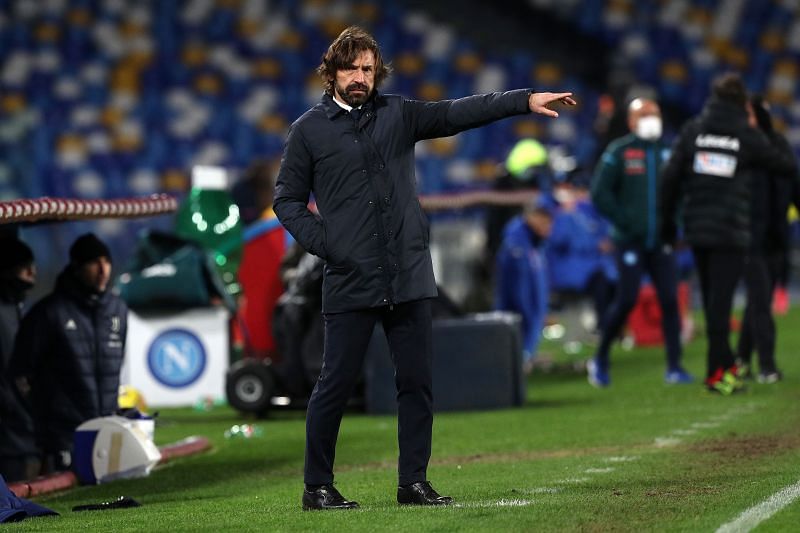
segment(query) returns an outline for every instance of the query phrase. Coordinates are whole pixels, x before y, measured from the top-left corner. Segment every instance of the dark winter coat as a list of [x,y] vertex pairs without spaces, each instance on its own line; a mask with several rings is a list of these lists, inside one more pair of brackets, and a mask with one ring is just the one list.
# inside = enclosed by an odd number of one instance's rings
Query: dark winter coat
[[[752,251],[756,253],[772,253],[784,251],[789,243],[789,224],[787,212],[791,203],[800,209],[800,176],[796,173],[788,175],[778,175],[763,170],[754,174],[754,181],[752,189],[752,218],[751,222],[752,234]],[[793,148],[783,136],[775,132],[770,132],[768,136],[776,147],[790,157],[794,156]]]
[[760,131],[748,126],[745,108],[712,98],[706,105],[700,116],[687,123],[674,143],[672,155],[663,172],[662,180],[664,209],[662,213],[664,225],[664,239],[674,241],[676,230],[672,218],[683,198],[683,221],[686,241],[693,247],[747,250],[751,244],[751,203],[752,181],[761,170],[785,176],[797,171],[793,154],[780,150]]
[[[417,199],[414,169],[414,145],[419,140],[452,135],[505,117],[528,113],[528,89],[436,102],[421,102],[394,95],[376,95],[363,105],[358,123],[326,94],[319,103],[300,117],[290,128],[277,181],[274,209],[282,223],[306,250],[326,260],[323,287],[323,312],[334,313],[388,305],[433,297],[437,294],[429,248],[429,226]],[[312,191],[320,216],[315,216],[307,206]]]
[[16,391],[14,381],[10,375],[9,369],[15,338],[20,323],[24,290],[17,280],[1,280],[0,285],[0,365],[0,424],[0,458],[16,458],[26,455],[34,455],[36,451],[33,436],[33,428],[31,419]]
[[28,399],[36,428],[37,441],[46,453],[72,449],[74,429],[88,419],[109,415],[116,411],[121,368],[127,329],[127,308],[124,302],[109,291],[99,295],[91,292],[79,281],[69,267],[59,275],[54,291],[35,305],[22,321],[15,346],[11,369],[12,375],[26,377],[31,387]]

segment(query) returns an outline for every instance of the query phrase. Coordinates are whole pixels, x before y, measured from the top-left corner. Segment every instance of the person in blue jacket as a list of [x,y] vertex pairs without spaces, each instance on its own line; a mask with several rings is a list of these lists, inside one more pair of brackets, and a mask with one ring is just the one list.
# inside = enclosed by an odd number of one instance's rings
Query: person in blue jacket
[[502,241],[496,257],[496,279],[495,310],[518,312],[522,316],[524,362],[526,369],[530,368],[531,363],[537,352],[538,345],[547,309],[549,292],[547,274],[546,259],[543,246],[551,231],[553,213],[552,208],[543,199],[527,206],[523,214],[512,219],[504,228]]
[[551,290],[575,293],[589,296],[592,300],[598,326],[602,323],[602,319],[613,295],[617,274],[613,253],[614,248],[610,238],[611,227],[608,221],[602,217],[590,200],[585,180],[577,176],[571,179],[570,199],[561,206],[554,216],[552,230],[546,248],[550,286]]

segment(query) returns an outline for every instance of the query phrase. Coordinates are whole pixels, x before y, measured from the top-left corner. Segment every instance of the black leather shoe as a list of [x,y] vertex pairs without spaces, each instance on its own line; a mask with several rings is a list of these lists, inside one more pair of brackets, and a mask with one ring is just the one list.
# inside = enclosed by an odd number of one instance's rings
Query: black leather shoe
[[347,501],[332,484],[322,486],[313,490],[304,490],[302,501],[302,506],[303,510],[322,510],[345,509],[354,509],[359,508],[359,504],[354,501]]
[[398,487],[397,498],[398,503],[403,504],[430,505],[450,505],[454,500],[448,496],[440,496],[432,487],[428,481],[424,481]]

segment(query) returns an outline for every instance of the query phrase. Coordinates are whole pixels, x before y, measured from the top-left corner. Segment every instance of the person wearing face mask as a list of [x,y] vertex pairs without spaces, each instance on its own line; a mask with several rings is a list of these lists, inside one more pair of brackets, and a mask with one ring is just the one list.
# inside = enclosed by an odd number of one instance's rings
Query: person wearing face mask
[[36,280],[36,270],[33,253],[26,243],[14,237],[0,240],[0,249],[4,250],[0,258],[0,366],[0,427],[0,473],[9,482],[35,477],[38,465],[36,448],[32,432],[32,420],[15,392],[13,381],[9,379],[9,366],[15,338],[22,318],[23,303],[27,292],[33,287]]
[[778,143],[759,130],[748,102],[746,87],[738,74],[728,72],[712,82],[711,95],[700,115],[686,124],[675,141],[671,157],[662,174],[662,237],[667,244],[675,241],[677,234],[675,215],[680,208],[685,238],[690,246],[697,265],[708,337],[706,386],[710,392],[728,395],[743,388],[729,340],[730,316],[735,288],[744,271],[749,250],[753,242],[752,213],[755,180],[764,180],[765,172],[777,176],[791,176],[798,171],[793,151],[781,149]]
[[88,419],[114,414],[117,409],[117,398],[127,330],[127,308],[124,302],[109,290],[111,275],[111,254],[106,245],[91,232],[78,238],[69,250],[70,262],[58,277],[54,291],[35,305],[22,321],[14,348],[10,372],[30,408],[34,421],[36,441],[43,454],[43,473],[70,468],[74,429]]
[[672,248],[664,245],[660,238],[659,189],[659,172],[668,157],[668,151],[661,142],[662,124],[660,108],[653,99],[637,98],[630,103],[628,109],[628,123],[631,133],[610,143],[603,154],[596,170],[591,190],[592,199],[598,211],[613,224],[612,235],[616,248],[619,279],[614,298],[601,326],[601,339],[595,355],[587,364],[588,380],[595,387],[610,386],[610,349],[636,302],[643,275],[648,273],[655,287],[662,312],[662,327],[666,346],[667,368],[664,379],[669,384],[691,383],[694,379],[681,365],[680,320],[677,299],[677,270]]

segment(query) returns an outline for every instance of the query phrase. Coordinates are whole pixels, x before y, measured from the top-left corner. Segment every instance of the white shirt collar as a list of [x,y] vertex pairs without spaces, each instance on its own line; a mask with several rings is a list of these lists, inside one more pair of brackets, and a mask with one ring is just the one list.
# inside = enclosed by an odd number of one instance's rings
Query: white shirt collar
[[[334,102],[341,108],[348,112],[352,111],[353,107],[348,105],[345,103],[340,101],[334,93],[333,98]],[[359,106],[358,109],[361,109],[362,106]]]

